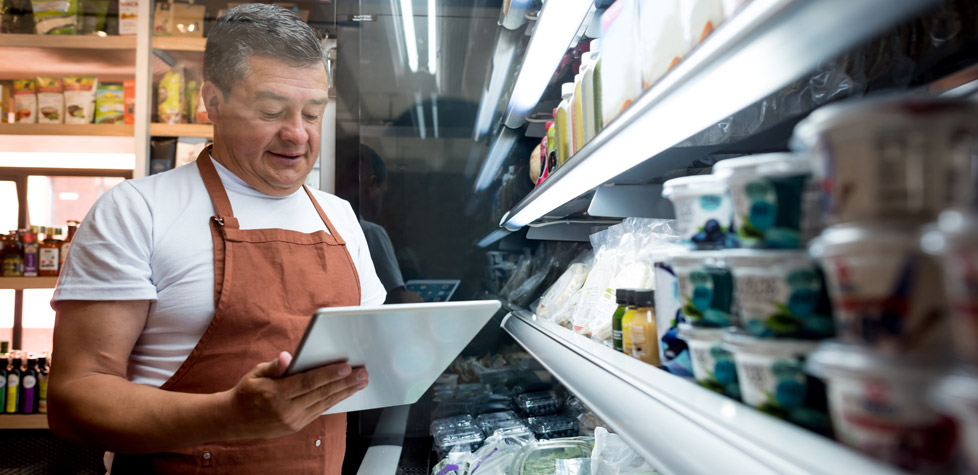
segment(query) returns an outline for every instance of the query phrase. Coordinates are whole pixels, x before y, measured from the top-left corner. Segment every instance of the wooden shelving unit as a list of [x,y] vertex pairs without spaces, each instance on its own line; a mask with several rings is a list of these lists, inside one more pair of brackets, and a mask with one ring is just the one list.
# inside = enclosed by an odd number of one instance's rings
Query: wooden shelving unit
[[161,50],[174,51],[200,52],[204,52],[206,42],[206,38],[176,37],[168,37],[158,36],[153,38],[153,48]]
[[0,289],[24,290],[27,289],[50,289],[56,286],[58,277],[0,277]]
[[73,136],[132,137],[134,129],[132,125],[113,124],[14,124],[0,123],[0,135],[23,135],[46,136]]
[[85,35],[46,35],[24,34],[0,34],[0,47],[44,48],[49,49],[92,49],[115,50],[136,50],[136,36],[109,36]]
[[213,138],[213,126],[210,124],[172,124],[152,123],[150,126],[150,134],[155,137],[196,137]]
[[47,414],[0,414],[0,430],[21,429],[48,429]]

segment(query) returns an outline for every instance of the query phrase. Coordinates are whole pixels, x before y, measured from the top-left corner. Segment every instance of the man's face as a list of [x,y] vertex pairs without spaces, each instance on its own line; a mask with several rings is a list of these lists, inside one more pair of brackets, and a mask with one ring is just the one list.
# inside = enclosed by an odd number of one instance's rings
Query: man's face
[[324,66],[296,67],[272,57],[252,56],[249,60],[250,75],[241,79],[232,87],[230,98],[226,100],[213,84],[205,85],[204,98],[210,117],[215,126],[214,155],[216,159],[252,187],[268,195],[283,196],[293,193],[300,187],[317,160],[319,150],[322,118],[327,102],[327,80]]

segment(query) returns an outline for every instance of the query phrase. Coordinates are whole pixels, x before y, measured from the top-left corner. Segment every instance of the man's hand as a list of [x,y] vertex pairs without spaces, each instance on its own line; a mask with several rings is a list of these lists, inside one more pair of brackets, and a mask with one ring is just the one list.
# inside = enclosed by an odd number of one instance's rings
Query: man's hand
[[235,437],[271,437],[289,434],[300,430],[333,406],[367,386],[368,374],[364,368],[353,368],[345,363],[328,365],[299,374],[282,377],[293,357],[287,352],[282,352],[275,360],[257,365],[251,372],[243,377],[235,387],[228,391]]

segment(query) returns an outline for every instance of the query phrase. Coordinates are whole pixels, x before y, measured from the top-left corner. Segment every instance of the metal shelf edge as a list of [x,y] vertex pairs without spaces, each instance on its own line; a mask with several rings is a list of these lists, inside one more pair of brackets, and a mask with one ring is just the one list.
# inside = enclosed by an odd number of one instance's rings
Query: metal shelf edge
[[655,468],[673,474],[726,472],[733,473],[839,473],[892,474],[896,471],[834,442],[720,396],[673,375],[593,342],[524,311],[516,310],[505,316],[501,326],[559,380],[580,398]]

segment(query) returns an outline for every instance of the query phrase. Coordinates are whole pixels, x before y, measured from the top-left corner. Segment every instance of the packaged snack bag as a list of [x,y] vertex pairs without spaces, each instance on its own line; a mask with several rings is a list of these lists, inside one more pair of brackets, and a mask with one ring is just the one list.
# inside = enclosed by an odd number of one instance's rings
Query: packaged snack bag
[[37,110],[36,81],[33,79],[24,79],[22,80],[16,80],[13,82],[15,118],[16,123],[37,123]]
[[64,91],[64,97],[65,115],[64,122],[67,124],[91,124],[94,118],[96,97],[96,92],[98,84],[98,79],[93,76],[67,76],[62,79]]

